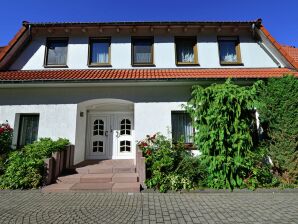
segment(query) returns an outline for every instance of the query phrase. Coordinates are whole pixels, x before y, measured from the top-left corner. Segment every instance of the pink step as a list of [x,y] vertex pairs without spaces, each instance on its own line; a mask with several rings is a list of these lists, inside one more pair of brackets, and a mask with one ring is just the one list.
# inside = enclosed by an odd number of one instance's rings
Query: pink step
[[70,191],[75,192],[106,192],[110,192],[112,191],[113,183],[75,183],[70,189]]
[[116,173],[113,175],[112,182],[115,183],[133,183],[138,182],[138,174],[134,173]]
[[42,192],[48,193],[51,192],[69,192],[71,187],[75,184],[69,184],[61,183],[57,183],[59,184],[54,184],[46,186],[47,187],[42,188]]
[[92,167],[88,169],[88,173],[93,174],[102,174],[109,173],[113,173],[113,168],[111,167],[107,167],[95,166],[93,167]]
[[112,192],[140,192],[140,183],[138,182],[134,183],[115,183],[112,188]]
[[82,174],[72,174],[74,175],[70,175],[58,177],[57,182],[57,183],[72,184],[80,182],[80,177],[81,179]]
[[111,173],[105,173],[101,174],[83,174],[80,179],[80,182],[83,183],[103,183],[112,182],[112,180],[113,174]]
[[132,166],[130,167],[114,167],[113,169],[113,173],[132,173],[136,172],[136,168]]

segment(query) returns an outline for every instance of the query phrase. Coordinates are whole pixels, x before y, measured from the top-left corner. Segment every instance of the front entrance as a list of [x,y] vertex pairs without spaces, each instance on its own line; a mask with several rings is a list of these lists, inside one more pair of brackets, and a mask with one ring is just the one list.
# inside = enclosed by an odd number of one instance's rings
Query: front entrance
[[134,127],[133,114],[129,113],[113,112],[109,113],[89,112],[88,116],[87,129],[87,136],[88,136],[86,144],[86,159],[133,159],[135,150],[134,137]]

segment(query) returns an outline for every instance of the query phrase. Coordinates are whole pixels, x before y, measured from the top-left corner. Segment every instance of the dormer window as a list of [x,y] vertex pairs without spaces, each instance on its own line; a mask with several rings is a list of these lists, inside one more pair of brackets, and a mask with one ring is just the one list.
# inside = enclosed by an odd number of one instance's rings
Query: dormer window
[[110,38],[90,38],[89,43],[89,54],[88,65],[91,66],[110,66],[110,48],[111,42]]
[[67,55],[68,39],[66,38],[49,38],[47,41],[46,47],[45,62],[45,66],[50,67],[66,67],[67,65]]
[[176,64],[179,65],[198,65],[197,50],[197,41],[196,37],[177,37],[175,38],[176,54]]
[[238,37],[218,37],[219,54],[220,60],[220,64],[223,65],[242,65],[241,58],[240,49],[240,45]]
[[153,37],[133,37],[132,40],[132,65],[137,66],[150,66],[154,65],[153,62]]

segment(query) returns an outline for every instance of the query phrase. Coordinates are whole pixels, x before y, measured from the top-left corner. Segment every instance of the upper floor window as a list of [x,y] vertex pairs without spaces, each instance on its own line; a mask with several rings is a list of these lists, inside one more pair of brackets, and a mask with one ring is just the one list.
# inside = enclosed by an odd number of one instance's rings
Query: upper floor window
[[46,48],[45,65],[46,66],[66,66],[67,59],[67,55],[68,39],[66,38],[57,38],[53,39],[51,38],[47,40]]
[[220,64],[225,65],[238,65],[242,63],[241,61],[240,46],[238,37],[218,37],[219,52],[220,60]]
[[153,65],[153,38],[151,37],[136,37],[132,38],[132,65],[141,66],[148,66]]
[[90,38],[89,45],[89,58],[88,62],[89,66],[109,66],[110,64],[110,45],[111,43],[110,38]]
[[196,37],[177,37],[175,38],[176,54],[176,64],[179,65],[196,65],[198,64],[197,51],[197,41]]

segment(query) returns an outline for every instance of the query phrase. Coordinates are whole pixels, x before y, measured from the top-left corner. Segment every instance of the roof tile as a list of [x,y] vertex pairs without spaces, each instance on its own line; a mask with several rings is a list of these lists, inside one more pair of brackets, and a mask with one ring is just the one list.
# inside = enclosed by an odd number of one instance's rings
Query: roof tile
[[285,68],[272,68],[250,69],[232,69],[226,68],[228,69],[99,69],[77,70],[33,70],[11,71],[4,71],[0,72],[0,81],[5,82],[10,82],[15,81],[15,82],[38,81],[70,81],[77,80],[75,81],[98,80],[149,80],[172,79],[190,79],[213,78],[260,78],[281,77],[286,74],[292,74],[298,77],[298,72]]
[[281,47],[283,47],[283,48],[288,54],[289,55],[293,58],[296,63],[298,63],[298,48],[297,48],[290,46],[285,45]]

